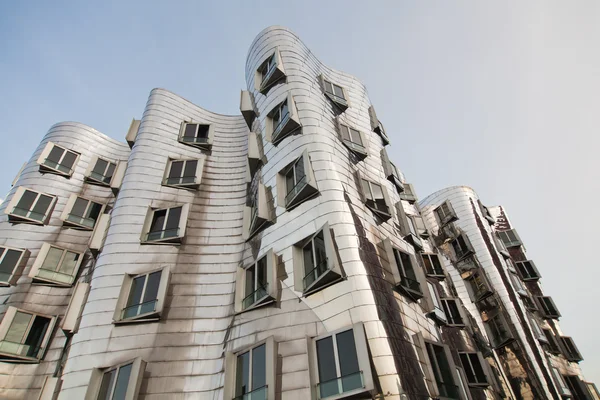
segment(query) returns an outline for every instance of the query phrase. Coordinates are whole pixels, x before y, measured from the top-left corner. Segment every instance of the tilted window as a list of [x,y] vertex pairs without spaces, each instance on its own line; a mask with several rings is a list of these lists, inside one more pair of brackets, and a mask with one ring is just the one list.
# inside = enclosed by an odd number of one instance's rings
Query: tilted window
[[561,350],[557,340],[554,334],[551,329],[543,329],[543,333],[545,337],[546,347],[546,348],[550,353],[555,354],[560,354]]
[[435,209],[434,212],[440,226],[443,226],[458,219],[458,218],[450,202],[446,201]]
[[125,274],[113,319],[115,323],[137,322],[144,321],[154,321],[159,320],[163,311],[170,278],[170,267],[164,267],[164,268],[136,275],[130,274]]
[[380,153],[381,158],[385,176],[389,181],[393,183],[396,189],[399,194],[404,192],[404,188],[403,179],[401,178],[402,174],[394,164],[390,161],[385,148],[383,148]]
[[308,151],[304,150],[300,157],[293,161],[280,171],[277,177],[277,189],[278,205],[289,210],[295,207],[318,194],[318,190]]
[[0,324],[0,360],[5,360],[29,362],[37,362],[43,357],[51,338],[53,328],[56,322],[56,317],[39,314],[9,306]]
[[239,312],[255,308],[262,305],[269,304],[277,299],[278,288],[277,285],[277,256],[271,248],[267,253],[262,256],[255,262],[243,268],[238,268],[236,275],[236,294],[235,311]]
[[560,373],[558,369],[554,367],[551,368],[552,372],[552,375],[561,396],[571,398],[572,394],[563,377]]
[[539,309],[538,308],[536,304],[532,298],[528,296],[522,296],[521,299],[524,305],[527,309],[531,311],[535,311]]
[[591,396],[587,389],[587,385],[576,375],[563,375],[563,376],[572,395],[572,400],[588,400]]
[[518,271],[521,277],[525,281],[533,281],[538,280],[541,276],[534,263],[531,259],[526,261],[520,261],[515,263]]
[[84,400],[123,400],[136,399],[139,392],[146,366],[146,362],[139,358],[137,358],[118,365],[105,368],[93,368],[91,378],[85,395]]
[[535,336],[540,342],[547,343],[547,339],[545,334],[544,332],[535,318],[531,317],[529,319],[532,330]]
[[362,324],[357,324],[350,328],[344,329],[315,338],[311,344],[311,371],[313,378],[313,382],[316,382],[317,395],[318,399],[347,397],[374,390],[374,385],[364,328]]
[[92,156],[90,163],[86,172],[85,173],[85,178],[88,182],[105,186],[109,186],[113,177],[115,170],[118,164],[96,156]]
[[48,243],[44,243],[41,248],[31,269],[29,275],[35,283],[42,283],[53,284],[61,286],[71,286],[74,282],[83,259],[83,254],[78,252],[52,245]]
[[571,337],[561,336],[560,338],[562,342],[563,346],[565,350],[564,354],[567,360],[574,362],[579,362],[583,360],[583,358],[576,345],[574,341]]
[[584,382],[589,392],[592,397],[592,400],[600,400],[600,393],[598,390],[598,389],[594,383],[590,382]]
[[321,74],[320,79],[323,90],[325,94],[335,105],[341,109],[341,111],[345,111],[349,106],[349,100],[348,95],[345,88],[334,83],[328,79],[327,79]]
[[214,124],[205,124],[185,121],[181,123],[179,135],[179,142],[202,149],[209,150],[211,149],[214,139]]
[[248,135],[248,163],[250,178],[252,178],[258,170],[261,165],[263,165],[264,159],[264,149],[262,139],[262,134],[254,132],[250,132]]
[[424,297],[425,301],[424,303],[428,317],[431,318],[437,322],[445,325],[447,322],[447,318],[441,301],[439,295],[438,291],[435,285],[428,281],[426,283],[428,292],[426,293],[429,295]]
[[515,274],[517,273],[509,272],[508,274],[513,285],[514,289],[519,295],[527,297],[529,294],[526,288],[520,278]]
[[186,160],[169,159],[167,165],[163,179],[163,185],[168,186],[189,188],[192,189],[197,189],[201,183],[204,164],[204,158],[200,159],[184,159]]
[[386,188],[380,184],[361,178],[362,193],[366,206],[372,210],[376,215],[384,221],[386,221],[391,218],[391,210],[390,205],[391,203]]
[[436,278],[441,279],[445,279],[445,273],[441,263],[440,258],[438,254],[424,253],[420,253],[425,267],[425,271],[427,276]]
[[457,299],[446,298],[441,300],[444,312],[447,318],[447,324],[450,326],[462,327],[465,326],[465,318],[462,311]]
[[486,368],[485,364],[487,363],[480,353],[476,352],[461,352],[459,355],[462,365],[466,375],[468,384],[471,386],[488,386],[489,384],[488,378],[486,372]]
[[544,317],[554,319],[558,319],[561,315],[558,310],[551,297],[549,296],[537,296],[537,300],[540,306],[540,311]]
[[517,233],[515,229],[509,229],[511,230],[501,231],[497,232],[499,237],[503,242],[507,248],[513,247],[517,247],[522,245],[522,242]]
[[77,153],[55,144],[49,141],[36,162],[40,165],[40,172],[48,172],[69,177],[73,174],[75,165],[80,155]]
[[471,270],[469,275],[463,274],[462,276],[466,281],[468,290],[472,301],[477,302],[481,301],[494,293],[493,289],[488,280],[483,269],[479,269],[475,270]]
[[110,214],[102,214],[99,218],[90,237],[88,244],[88,247],[93,255],[96,256],[100,251],[103,247],[110,224],[111,216]]
[[272,336],[265,341],[240,351],[226,353],[225,360],[225,365],[224,400],[268,400],[275,399],[275,395],[277,356],[277,344]]
[[285,80],[286,77],[284,68],[280,53],[278,48],[276,48],[273,53],[264,60],[257,70],[255,76],[255,89],[263,94],[267,93],[269,89],[279,82]]
[[149,208],[142,232],[141,242],[148,244],[156,244],[163,243],[168,244],[173,243],[177,244],[182,242],[185,234],[189,209],[189,203],[184,205],[167,208]]
[[14,222],[23,222],[32,223],[40,225],[44,225],[48,223],[53,209],[57,199],[56,196],[46,194],[22,187],[18,187],[5,209],[5,213],[8,214],[9,221]]
[[491,342],[493,348],[497,349],[502,347],[510,342],[514,339],[507,322],[505,318],[500,311],[498,313],[490,317],[486,320],[484,325]]
[[294,245],[293,250],[294,275],[295,291],[302,292],[306,295],[312,293],[332,284],[342,279],[342,273],[334,243],[333,234],[327,223],[321,229],[311,236],[302,240]]
[[397,215],[397,225],[399,229],[403,239],[414,246],[418,250],[423,250],[423,245],[418,227],[418,219],[421,219],[418,216],[406,215],[402,202],[402,200],[396,203],[395,207]]
[[343,144],[354,154],[362,161],[368,155],[367,148],[367,140],[364,134],[358,130],[344,123],[338,118],[337,121],[339,136]]
[[485,206],[483,204],[480,200],[477,200],[478,204],[479,207],[481,212],[484,217],[491,225],[495,224],[495,219],[491,214],[488,208]]
[[29,252],[28,250],[9,247],[2,245],[0,248],[0,286],[4,286],[15,285],[26,263],[29,256]]
[[270,188],[265,187],[262,183],[258,183],[254,188],[254,190],[250,199],[250,205],[245,207],[243,218],[243,233],[246,240],[252,237],[256,234],[274,223],[274,219],[273,200]]
[[498,235],[498,233],[494,233],[493,232],[492,237],[496,245],[498,252],[502,255],[504,259],[510,259],[511,257],[509,252],[503,241],[502,241]]
[[413,185],[408,183],[404,183],[404,190],[400,195],[400,199],[405,200],[412,204],[414,204],[418,199],[418,198],[414,189]]
[[384,147],[390,143],[390,140],[386,133],[382,123],[378,118],[373,105],[369,106],[369,114],[370,118],[371,130],[379,134],[382,140]]
[[277,105],[267,114],[266,123],[266,139],[276,146],[280,142],[285,138],[301,128],[300,122],[296,108],[295,102],[290,92],[282,102]]
[[98,220],[102,214],[105,208],[104,204],[100,203],[72,194],[66,204],[60,217],[66,227],[67,226],[87,230],[93,230]]
[[389,264],[389,272],[391,272],[396,287],[402,291],[408,297],[415,301],[423,297],[423,291],[427,290],[426,286],[426,280],[422,270],[418,267],[413,255],[399,249],[392,244],[390,238],[381,241]]
[[461,234],[455,238],[451,243],[457,261],[470,255],[474,253],[472,246],[468,237],[464,234]]

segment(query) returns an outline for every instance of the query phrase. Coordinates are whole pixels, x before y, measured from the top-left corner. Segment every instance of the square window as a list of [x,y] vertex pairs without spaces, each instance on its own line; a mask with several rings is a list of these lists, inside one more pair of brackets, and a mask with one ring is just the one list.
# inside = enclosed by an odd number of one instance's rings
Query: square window
[[90,183],[96,184],[104,186],[109,186],[111,182],[117,167],[117,163],[109,161],[105,159],[95,156],[93,156],[88,167],[88,169],[85,174],[85,179]]
[[184,121],[181,125],[179,136],[179,142],[206,150],[210,150],[212,146],[214,138],[214,124],[204,124]]
[[511,229],[509,230],[496,232],[504,244],[507,248],[513,247],[517,247],[522,245],[522,242],[517,233],[515,229]]
[[388,221],[391,217],[390,201],[389,199],[386,188],[379,184],[362,178],[360,178],[362,192],[361,193],[364,197],[366,206],[372,210],[382,221]]
[[158,244],[162,243],[169,244],[180,244],[184,238],[189,210],[189,204],[159,209],[149,208],[144,226],[142,232],[141,242],[148,244]]
[[300,129],[301,127],[297,112],[295,102],[290,92],[282,102],[277,105],[267,114],[266,123],[266,139],[276,146],[280,142],[286,137]]
[[169,159],[168,161],[163,180],[163,185],[184,188],[197,189],[201,182],[204,163],[204,158],[200,159],[187,159],[183,160]]
[[414,188],[412,184],[408,183],[404,183],[404,191],[399,195],[400,199],[408,201],[410,204],[414,204],[418,199]]
[[56,322],[56,317],[48,316],[35,313],[9,306],[0,325],[0,360],[12,361],[35,362],[39,361],[43,356],[50,340],[54,325]]
[[524,281],[535,281],[542,277],[541,276],[532,260],[527,260],[525,261],[519,261],[515,263],[518,271],[520,275]]
[[425,271],[427,276],[440,279],[445,279],[445,273],[440,260],[439,255],[435,254],[427,253],[420,253],[425,267]]
[[2,245],[0,248],[0,286],[6,286],[15,285],[19,276],[27,261],[29,254],[29,250],[14,248]]
[[48,142],[42,152],[37,161],[40,166],[40,172],[47,172],[69,177],[73,174],[75,165],[79,157],[79,153],[67,149],[51,142]]
[[44,225],[48,223],[53,209],[56,202],[56,197],[54,196],[42,193],[23,187],[18,187],[10,201],[5,209],[5,213],[9,215],[9,221],[16,223],[17,222],[33,223],[39,225]]
[[118,300],[113,319],[115,323],[120,323],[150,321],[155,321],[159,319],[163,310],[168,288],[170,277],[170,267],[165,267],[161,269],[135,275],[129,274],[125,275]]
[[366,147],[366,138],[363,133],[352,127],[342,122],[338,117],[337,122],[339,136],[343,144],[356,156],[361,160],[367,157],[368,153]]
[[310,161],[308,150],[305,150],[300,157],[293,161],[280,171],[277,177],[277,187],[278,205],[290,210],[307,200],[312,198],[319,193]]
[[277,344],[273,337],[268,337],[265,341],[254,344],[250,347],[234,352],[227,352],[225,358],[225,378],[223,399],[244,400],[260,400],[275,399],[275,382],[277,358]]
[[450,203],[451,202],[446,201],[435,209],[434,212],[440,226],[443,226],[454,221],[458,220],[458,218]]
[[85,396],[85,400],[118,400],[133,399],[137,398],[147,363],[140,358],[136,358],[115,366],[104,368],[93,368],[92,375]]
[[32,278],[34,283],[39,283],[63,286],[71,286],[75,280],[83,259],[83,254],[75,251],[44,243],[41,248],[31,269],[29,275]]
[[321,74],[320,78],[321,84],[325,94],[341,111],[345,111],[349,106],[348,96],[346,92],[346,89],[336,84],[325,78]]
[[98,220],[102,214],[106,205],[72,194],[69,198],[60,218],[65,226],[86,230],[93,230]]
[[472,386],[488,386],[489,384],[485,368],[486,361],[483,358],[480,353],[472,352],[463,352],[459,354],[460,360],[466,375],[468,384]]
[[275,51],[264,60],[257,70],[255,76],[255,89],[266,96],[268,90],[278,83],[284,81],[286,77],[280,53],[277,47]]
[[277,271],[277,256],[271,249],[255,262],[243,268],[238,269],[236,276],[236,298],[235,311],[240,312],[248,310],[271,303],[277,299],[278,288]]

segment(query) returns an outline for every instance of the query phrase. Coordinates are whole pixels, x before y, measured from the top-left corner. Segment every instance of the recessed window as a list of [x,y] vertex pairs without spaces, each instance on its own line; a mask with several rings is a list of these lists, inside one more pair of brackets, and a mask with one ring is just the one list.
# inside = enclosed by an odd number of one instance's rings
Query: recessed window
[[555,304],[550,296],[537,296],[537,300],[540,306],[540,311],[544,317],[552,319],[557,319],[561,316]]
[[404,191],[399,195],[400,199],[408,201],[409,203],[414,204],[418,199],[415,191],[413,185],[408,183],[404,183]]
[[170,278],[170,268],[166,267],[161,269],[148,272],[136,275],[126,274],[123,283],[115,311],[113,319],[115,323],[137,322],[144,321],[155,321],[159,319],[163,310]]
[[515,263],[518,271],[520,275],[524,281],[533,281],[538,280],[541,276],[538,271],[533,261],[531,259],[526,261],[520,261]]
[[212,147],[214,136],[214,125],[210,124],[205,124],[190,122],[182,122],[180,130],[179,139],[181,143],[208,150]]
[[185,235],[187,220],[189,209],[189,205],[185,205],[166,208],[150,208],[148,212],[142,233],[141,241],[148,244],[157,243],[180,243]]
[[325,224],[321,229],[314,234],[295,244],[293,250],[295,291],[303,292],[306,295],[313,293],[342,279],[342,275],[340,266],[334,244],[333,236],[328,224]]
[[140,358],[137,358],[120,364],[106,368],[93,368],[92,375],[85,396],[85,400],[115,400],[136,399],[138,395],[147,363]]
[[18,187],[4,212],[8,214],[10,222],[27,222],[42,225],[48,224],[49,219],[56,202],[56,197],[22,187]]
[[529,296],[529,294],[523,283],[520,278],[515,274],[517,273],[509,272],[508,274],[513,285],[515,291],[520,295],[525,297]]
[[557,386],[559,390],[559,392],[562,397],[566,397],[571,398],[572,394],[563,377],[560,373],[558,369],[554,367],[551,368],[552,372],[552,375]]
[[567,359],[572,362],[579,362],[583,360],[583,358],[576,345],[574,341],[571,337],[561,336],[560,338],[562,342],[563,346],[565,350],[564,354]]
[[266,138],[274,145],[276,145],[286,137],[299,130],[301,126],[296,109],[295,103],[290,92],[288,95],[282,102],[277,105],[267,114],[266,123]]
[[473,249],[469,240],[467,236],[463,234],[458,235],[451,243],[455,255],[456,261],[457,261],[465,257],[474,253]]
[[558,342],[554,334],[551,329],[543,329],[543,333],[545,338],[546,346],[545,346],[548,351],[553,354],[561,354],[561,350],[559,346]]
[[0,246],[0,286],[4,286],[15,285],[18,278],[26,262],[30,252],[27,250],[8,247],[3,245],[4,246]]
[[78,271],[83,259],[83,254],[81,253],[45,243],[44,243],[41,248],[31,269],[29,275],[35,283],[40,283],[55,284],[61,286],[71,286],[75,280]]
[[337,122],[339,134],[343,144],[354,154],[362,161],[368,154],[366,147],[366,138],[363,133],[353,128],[342,122],[338,118]]
[[393,183],[394,186],[399,194],[404,192],[403,176],[396,166],[390,161],[385,148],[381,150],[380,154],[385,175],[388,180]]
[[105,186],[109,186],[114,175],[117,164],[115,163],[93,155],[88,169],[85,174],[86,179],[88,182]]
[[585,383],[576,375],[563,375],[563,376],[572,395],[572,400],[586,400],[590,398],[590,395],[588,391]]
[[517,233],[515,229],[511,229],[509,230],[496,232],[507,248],[513,247],[517,247],[522,245],[522,242]]
[[382,123],[378,118],[375,111],[374,107],[370,105],[369,109],[369,113],[371,126],[371,130],[379,134],[382,140],[384,147],[390,143],[390,140],[386,133]]
[[445,274],[439,256],[440,255],[428,253],[420,253],[425,267],[425,271],[427,276],[436,278],[441,279],[445,279]]
[[427,281],[428,297],[425,305],[427,312],[427,316],[431,318],[437,322],[445,325],[447,322],[447,318],[440,300],[437,288],[433,283]]
[[434,212],[440,226],[443,226],[458,219],[454,210],[450,202],[446,201],[435,209]]
[[167,163],[167,167],[165,171],[165,175],[163,179],[163,185],[168,186],[188,188],[197,189],[201,182],[202,174],[204,163],[204,159],[191,159],[183,160],[169,159]]
[[477,269],[471,271],[469,275],[463,277],[466,281],[468,290],[472,301],[475,302],[479,302],[483,300],[493,294],[493,290],[486,277],[483,269]]
[[441,299],[442,306],[447,319],[447,324],[450,326],[462,327],[465,326],[465,320],[464,318],[457,300],[455,299],[445,298],[447,299]]
[[413,257],[408,253],[399,249],[393,245],[390,239],[384,239],[382,243],[389,265],[389,269],[394,280],[394,284],[408,297],[415,301],[423,297],[423,291],[428,289],[423,286],[426,282],[421,269],[417,267]]
[[489,223],[491,225],[495,224],[495,219],[491,214],[488,208],[485,206],[483,204],[480,200],[477,200],[479,207],[481,212],[484,217]]
[[67,203],[60,218],[66,226],[78,228],[86,230],[93,230],[100,216],[101,216],[106,205],[72,194]]
[[372,210],[376,215],[384,221],[386,221],[391,218],[391,210],[389,205],[390,203],[386,188],[377,183],[361,178],[362,192],[364,196],[366,206]]
[[493,232],[492,237],[496,245],[498,252],[502,255],[504,259],[510,259],[511,257],[509,252],[504,243],[499,237],[497,234],[498,233],[494,233]]
[[243,230],[245,239],[251,238],[258,233],[274,223],[274,214],[273,199],[270,188],[265,187],[262,183],[258,183],[252,190],[249,201],[249,205],[245,207],[243,219]]
[[284,207],[289,210],[318,194],[316,182],[310,161],[308,150],[305,150],[300,157],[293,161],[280,171],[277,178],[278,192],[278,205]]
[[480,353],[472,352],[460,352],[459,355],[462,365],[466,375],[468,384],[471,386],[488,386],[489,384],[487,376],[485,370],[485,364],[486,362],[483,358]]
[[279,51],[280,50],[276,49],[259,67],[255,76],[255,87],[260,93],[265,94],[267,93],[269,89],[279,82],[285,80],[285,72]]
[[492,347],[496,349],[502,347],[510,342],[514,339],[512,334],[509,329],[508,324],[505,318],[500,311],[498,313],[488,318],[485,322],[485,327],[491,342]]
[[374,389],[370,366],[370,358],[368,353],[365,334],[362,324],[357,324],[353,328],[345,329],[316,338],[312,342],[313,349],[312,372],[317,384],[317,397],[321,399],[346,397],[369,391]]
[[225,358],[225,371],[224,394],[223,399],[244,400],[265,400],[275,399],[275,384],[277,356],[277,344],[271,336],[267,340],[236,352],[227,352]]
[[236,298],[235,311],[239,312],[255,308],[264,305],[272,303],[277,297],[277,256],[271,249],[255,262],[245,267],[238,270],[236,277]]
[[51,142],[48,142],[37,161],[40,166],[40,171],[53,173],[69,177],[71,176],[74,170],[74,166],[79,157],[79,153],[67,149]]
[[435,398],[459,399],[458,385],[459,384],[459,375],[455,373],[457,371],[448,346],[440,343],[425,340],[422,333],[413,334],[413,340],[421,367],[425,375],[428,386],[430,397]]
[[38,314],[24,310],[9,306],[0,325],[0,360],[18,360],[26,362],[37,362],[42,358],[48,346],[56,319],[55,317]]
[[326,96],[338,107],[343,111],[344,111],[349,107],[348,96],[345,89],[343,87],[336,84],[325,78],[321,74],[320,78],[323,89]]

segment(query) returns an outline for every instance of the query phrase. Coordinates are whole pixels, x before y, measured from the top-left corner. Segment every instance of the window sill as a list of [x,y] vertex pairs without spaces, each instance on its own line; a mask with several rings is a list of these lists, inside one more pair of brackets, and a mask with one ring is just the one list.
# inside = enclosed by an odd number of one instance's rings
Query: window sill
[[212,143],[206,142],[189,141],[185,141],[180,138],[178,141],[179,141],[179,143],[193,147],[200,148],[198,149],[210,151],[212,148]]
[[9,222],[14,223],[22,223],[26,224],[43,226],[46,225],[43,221],[38,220],[25,217],[14,214],[8,214]]
[[40,364],[41,358],[22,356],[10,353],[0,352],[0,362],[14,363],[33,364]]
[[365,147],[352,142],[347,140],[342,140],[342,143],[361,161],[365,159],[368,155],[368,153]]
[[[371,206],[367,203],[366,202],[366,206],[378,217],[384,222],[389,220],[391,218],[391,214],[388,212],[383,211]],[[389,206],[388,209],[389,211]]]
[[344,99],[337,97],[326,92],[325,91],[325,95],[338,107],[343,111],[341,112],[346,111],[346,110],[349,106],[348,102]]
[[89,176],[87,176],[84,178],[86,182],[87,183],[100,186],[109,187],[110,187],[110,180],[108,183],[94,178]]
[[272,296],[267,296],[266,298],[253,304],[245,309],[241,310],[235,314],[238,315],[258,309],[276,303],[276,300],[271,297]]
[[67,178],[71,178],[73,171],[65,172],[52,168],[42,164],[40,164],[39,172],[44,173],[50,173],[56,175],[63,176]]

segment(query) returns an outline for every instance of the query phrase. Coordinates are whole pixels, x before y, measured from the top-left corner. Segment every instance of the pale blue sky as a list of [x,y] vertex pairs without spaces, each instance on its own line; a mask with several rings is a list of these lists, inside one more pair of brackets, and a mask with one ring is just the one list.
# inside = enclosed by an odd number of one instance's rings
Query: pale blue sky
[[587,378],[600,384],[600,348],[597,344],[598,285],[596,275],[600,208],[589,203],[600,196],[599,166],[600,88],[600,3],[596,1],[512,1],[495,2],[321,1],[285,2],[222,1],[217,5],[195,1],[184,2],[116,1],[64,3],[60,1],[0,2],[0,135],[4,139],[0,173],[0,193],[6,193],[13,177],[53,123],[69,119],[84,123],[122,141],[132,117],[140,117],[151,88],[164,87],[203,107],[221,113],[238,114],[239,90],[245,85],[244,72],[246,52],[255,35],[266,26],[276,24],[289,26],[324,63],[359,77],[365,84],[392,141],[390,155],[416,187],[421,197],[446,186],[471,185],[488,205],[503,204],[543,275],[544,292],[553,297],[563,315],[560,322],[565,335],[572,335],[586,359],[582,364]]

